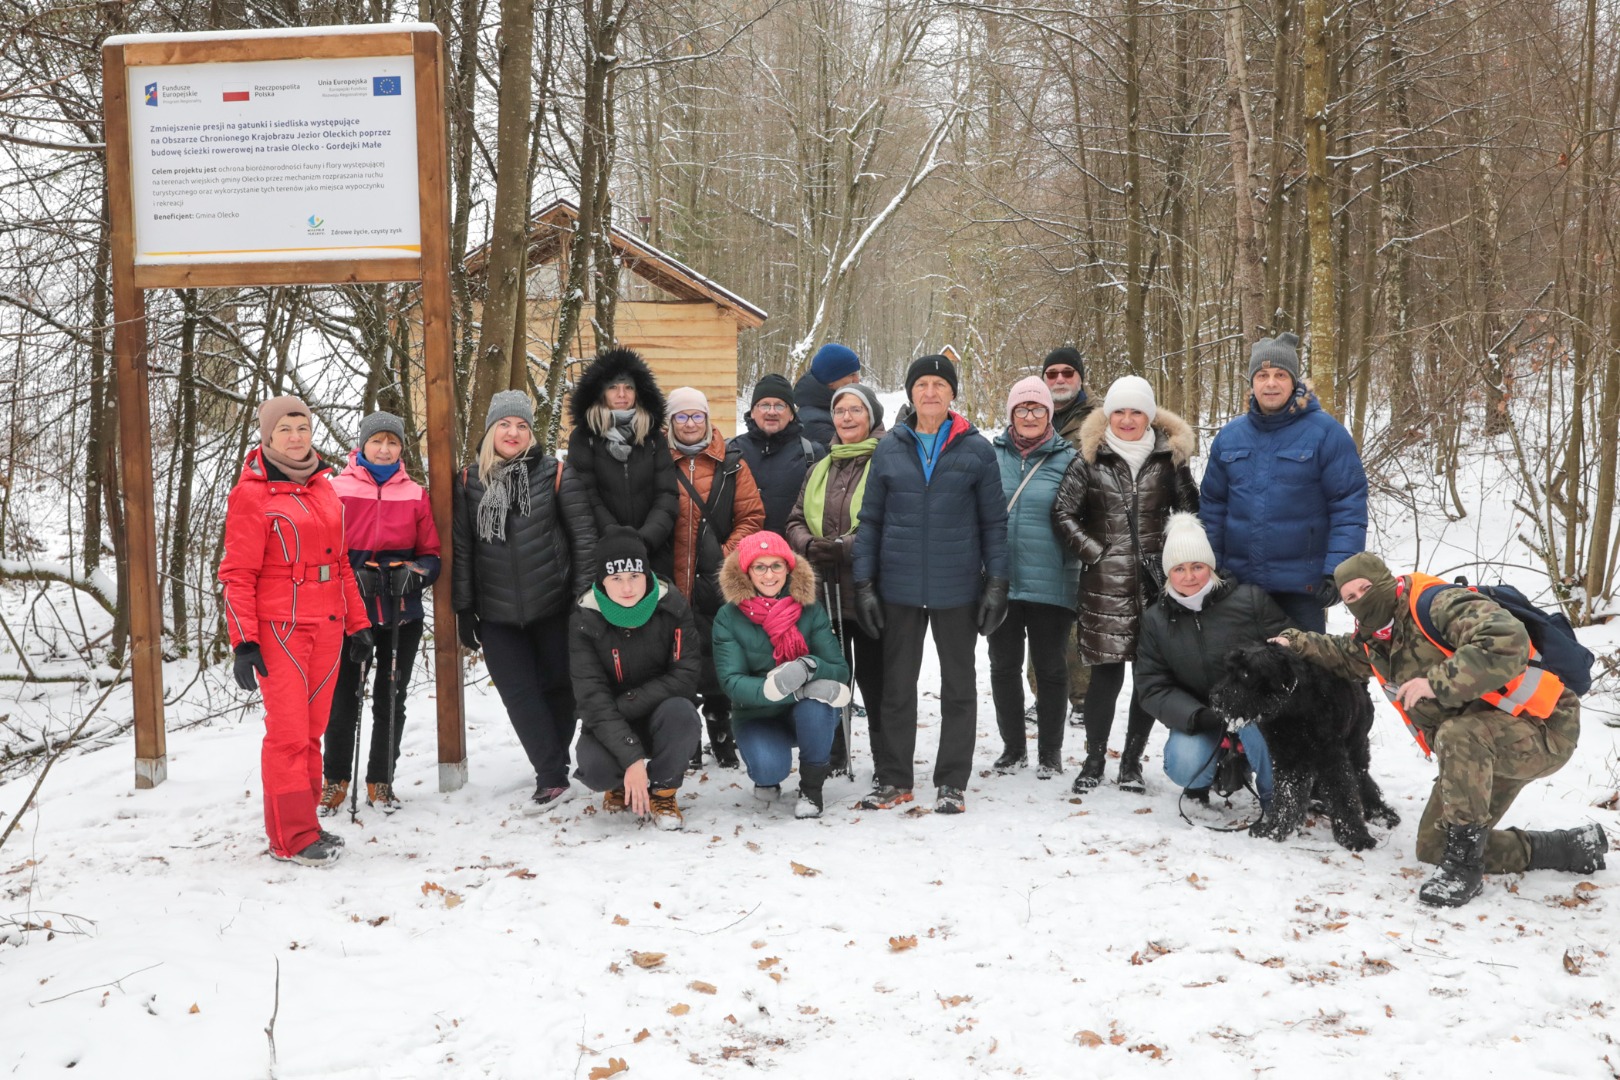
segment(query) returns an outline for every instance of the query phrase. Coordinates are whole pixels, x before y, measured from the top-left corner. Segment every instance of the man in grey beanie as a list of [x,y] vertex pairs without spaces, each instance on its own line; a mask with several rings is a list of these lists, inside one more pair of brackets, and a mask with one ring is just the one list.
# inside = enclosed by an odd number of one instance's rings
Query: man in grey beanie
[[1297,336],[1285,333],[1253,343],[1248,368],[1251,390],[1248,411],[1225,425],[1213,441],[1200,492],[1200,514],[1221,573],[1266,590],[1296,628],[1320,633],[1325,631],[1326,609],[1340,599],[1332,575],[1339,563],[1366,548],[1367,481],[1357,446],[1342,424],[1325,412],[1301,373]]

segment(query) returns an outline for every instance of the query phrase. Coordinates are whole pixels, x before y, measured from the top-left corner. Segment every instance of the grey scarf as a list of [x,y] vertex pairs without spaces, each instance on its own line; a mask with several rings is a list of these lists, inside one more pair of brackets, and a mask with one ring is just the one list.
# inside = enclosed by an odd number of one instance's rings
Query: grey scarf
[[504,542],[506,538],[506,519],[509,511],[515,507],[520,516],[527,517],[531,511],[528,459],[526,452],[499,463],[493,469],[477,511],[477,527],[480,538],[487,542]]
[[612,410],[611,414],[614,424],[604,435],[606,450],[621,464],[627,461],[634,447],[632,426],[636,416],[634,408],[625,410]]

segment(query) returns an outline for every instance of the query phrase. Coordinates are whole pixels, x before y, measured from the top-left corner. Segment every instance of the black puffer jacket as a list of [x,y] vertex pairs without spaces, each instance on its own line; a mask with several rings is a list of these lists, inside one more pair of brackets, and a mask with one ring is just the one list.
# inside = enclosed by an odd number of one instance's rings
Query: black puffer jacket
[[[602,352],[584,371],[572,394],[570,403],[572,427],[568,448],[568,466],[578,474],[600,534],[614,524],[636,529],[648,550],[655,570],[667,576],[673,572],[673,534],[680,507],[673,462],[662,430],[666,417],[666,403],[653,375],[641,357],[631,350],[617,349]],[[626,375],[635,384],[637,406],[647,411],[652,421],[648,436],[632,447],[628,460],[621,463],[608,452],[607,440],[590,428],[588,410],[600,402],[608,385]]]
[[728,447],[740,450],[753,475],[765,508],[764,529],[785,536],[788,518],[809,468],[827,454],[827,447],[807,438],[799,419],[793,419],[780,431],[770,435],[759,428],[750,414],[745,419],[747,430],[728,441]]
[[[1158,557],[1162,551],[1164,530],[1172,511],[1197,512],[1198,490],[1187,464],[1197,445],[1193,428],[1173,413],[1159,407],[1152,425],[1156,446],[1133,481],[1128,464],[1105,443],[1108,418],[1099,408],[1082,423],[1078,454],[1064,475],[1053,510],[1053,526],[1084,563],[1079,594],[1079,654],[1086,664],[1115,663],[1134,659],[1142,601],[1142,586],[1138,574],[1138,556]],[[1129,510],[1136,506],[1140,552],[1133,544]]]
[[1194,613],[1166,593],[1143,614],[1134,665],[1135,696],[1146,712],[1174,731],[1190,732],[1195,712],[1207,706],[1210,690],[1222,678],[1224,657],[1235,648],[1265,642],[1290,624],[1280,608],[1258,587],[1226,580],[1216,585],[1206,597],[1202,611]]
[[453,608],[458,612],[474,611],[482,621],[519,626],[564,611],[592,581],[597,532],[584,491],[572,467],[559,467],[559,462],[536,447],[527,451],[531,512],[523,517],[515,508],[508,510],[504,541],[486,541],[477,534],[477,511],[486,490],[475,462],[458,471],[453,490]]
[[662,593],[648,622],[633,630],[612,626],[602,614],[594,591],[586,591],[573,612],[570,637],[570,671],[578,711],[585,729],[613,755],[622,769],[649,755],[649,717],[660,704],[673,697],[692,698],[699,688],[702,651],[694,618],[688,604],[666,579],[656,580]]
[[836,433],[831,414],[831,401],[832,391],[807,370],[795,384],[793,390],[796,408],[796,416],[802,427],[803,435],[826,450],[834,440]]

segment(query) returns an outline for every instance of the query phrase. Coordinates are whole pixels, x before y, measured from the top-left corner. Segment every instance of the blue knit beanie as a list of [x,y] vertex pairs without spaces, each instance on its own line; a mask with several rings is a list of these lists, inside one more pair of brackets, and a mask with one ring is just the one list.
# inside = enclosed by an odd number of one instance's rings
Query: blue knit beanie
[[828,385],[840,378],[858,373],[860,369],[860,361],[858,355],[848,347],[837,343],[828,343],[819,348],[811,361],[810,372],[815,379],[824,385]]

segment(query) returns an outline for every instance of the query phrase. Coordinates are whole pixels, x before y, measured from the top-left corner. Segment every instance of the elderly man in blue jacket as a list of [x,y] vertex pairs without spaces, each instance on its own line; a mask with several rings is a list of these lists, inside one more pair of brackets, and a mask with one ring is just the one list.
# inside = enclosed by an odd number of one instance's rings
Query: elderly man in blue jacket
[[873,452],[862,497],[854,555],[856,607],[862,631],[882,639],[885,672],[881,730],[872,732],[876,765],[875,789],[857,804],[863,809],[885,809],[911,801],[920,673],[925,631],[931,629],[940,666],[941,732],[934,776],[937,813],[962,813],[976,735],[975,637],[992,633],[1007,615],[1009,583],[1005,497],[993,448],[967,419],[951,409],[959,384],[950,359],[932,354],[911,363],[905,385],[914,412],[894,427]]
[[1254,343],[1249,366],[1251,393],[1248,411],[1225,425],[1212,443],[1200,493],[1200,514],[1221,571],[1267,592],[1297,629],[1324,633],[1327,608],[1340,600],[1332,575],[1339,563],[1366,548],[1368,483],[1358,449],[1345,427],[1327,413],[1300,374],[1297,336],[1286,333]]

